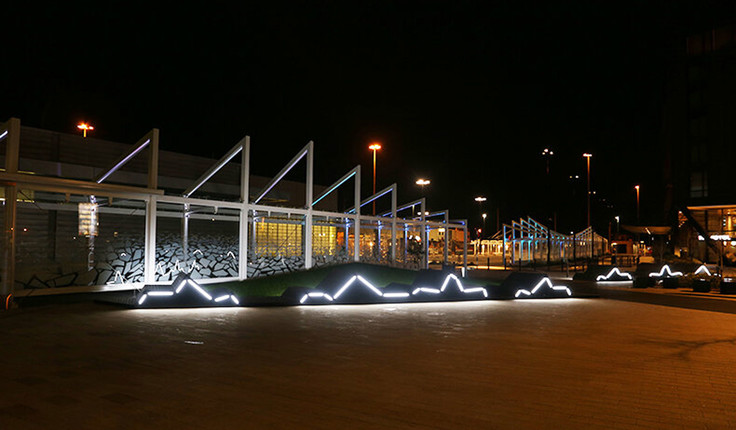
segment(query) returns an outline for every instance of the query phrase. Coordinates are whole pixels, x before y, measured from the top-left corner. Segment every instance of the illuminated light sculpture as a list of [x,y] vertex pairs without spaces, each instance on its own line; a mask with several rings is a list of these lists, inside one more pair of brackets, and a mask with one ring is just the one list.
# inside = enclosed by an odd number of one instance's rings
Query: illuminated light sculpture
[[[683,273],[678,271],[674,272],[672,272],[670,268],[666,263],[660,270],[659,272],[650,272],[649,277],[661,278],[662,277],[674,277],[683,276]],[[666,276],[665,272],[667,272]]]
[[193,280],[186,275],[182,274],[169,286],[161,286],[157,285],[149,286],[145,286],[138,294],[135,301],[137,307],[158,307],[191,307],[214,306],[240,306],[239,300],[235,295],[228,291],[218,291],[214,297]]
[[353,275],[332,295],[322,291],[309,292],[304,294],[299,301],[300,304],[321,304],[338,302],[345,294],[349,290],[355,285],[362,285],[366,287],[366,291],[370,291],[377,304],[385,301],[382,299],[388,299],[392,301],[396,299],[408,299],[405,301],[412,301],[412,299],[420,299],[419,295],[423,293],[431,294],[433,299],[437,299],[451,294],[448,286],[450,281],[454,281],[458,292],[465,294],[476,295],[475,299],[488,297],[488,293],[486,289],[482,287],[465,288],[459,278],[455,274],[450,274],[446,276],[441,288],[419,287],[415,288],[411,293],[404,291],[382,291],[360,275]]
[[697,275],[703,272],[708,276],[712,276],[711,272],[708,269],[705,265],[701,265],[694,273],[696,275]]
[[[601,275],[597,276],[596,281],[623,281],[634,280],[630,273],[622,272],[617,267],[613,267],[607,275]],[[623,279],[610,279],[615,276],[619,278],[625,278]]]
[[530,297],[536,294],[538,290],[545,285],[554,291],[565,291],[568,296],[572,296],[572,292],[568,287],[564,286],[554,286],[549,278],[550,277],[545,277],[539,281],[535,287],[530,291],[523,289],[519,289],[515,294],[515,298],[518,298],[523,295],[527,297]]

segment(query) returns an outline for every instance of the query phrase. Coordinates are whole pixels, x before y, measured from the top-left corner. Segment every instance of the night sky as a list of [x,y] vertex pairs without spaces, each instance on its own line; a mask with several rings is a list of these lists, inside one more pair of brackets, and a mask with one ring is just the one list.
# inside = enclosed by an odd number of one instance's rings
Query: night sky
[[[95,137],[133,143],[154,126],[161,130],[161,148],[218,158],[247,133],[252,137],[252,173],[272,177],[309,139],[316,142],[316,181],[327,185],[360,162],[363,167],[364,194],[370,189],[372,161],[367,145],[376,139],[384,145],[378,156],[378,188],[398,182],[400,203],[420,196],[417,177],[432,179],[425,191],[432,210],[449,208],[453,216],[479,224],[479,207],[472,199],[479,194],[489,198],[483,210],[489,213],[489,231],[495,226],[496,208],[500,207],[502,223],[528,214],[544,222],[556,209],[559,231],[579,230],[585,227],[585,152],[592,152],[593,222],[603,234],[615,214],[632,221],[635,211],[634,184],[642,184],[642,216],[656,223],[661,220],[661,111],[668,71],[684,49],[684,35],[709,29],[735,16],[732,2],[561,2],[408,2],[404,1],[288,2],[266,1],[255,3],[210,2],[163,7],[127,2],[97,2],[78,7],[62,1],[49,7],[13,1],[4,9],[2,63],[0,70],[0,120],[18,116],[24,125],[72,133],[80,120],[92,122]],[[554,151],[548,178],[541,152],[546,146]]]

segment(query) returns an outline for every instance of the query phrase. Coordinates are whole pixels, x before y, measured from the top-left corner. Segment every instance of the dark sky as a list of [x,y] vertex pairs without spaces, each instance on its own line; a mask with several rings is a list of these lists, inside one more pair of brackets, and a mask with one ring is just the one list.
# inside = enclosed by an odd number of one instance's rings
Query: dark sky
[[[180,1],[164,7],[126,2],[95,2],[83,6],[60,2],[50,6],[14,1],[4,10],[2,65],[0,72],[0,120],[16,115],[25,125],[72,133],[80,119],[94,123],[96,137],[133,143],[154,126],[161,130],[161,148],[218,158],[247,133],[252,137],[253,173],[271,177],[309,140],[316,141],[316,181],[327,185],[360,162],[367,194],[371,179],[372,159],[367,144],[376,139],[385,145],[378,158],[378,187],[398,182],[400,203],[420,196],[414,180],[427,176],[433,183],[425,190],[432,209],[450,208],[452,215],[478,223],[479,208],[472,200],[479,193],[488,197],[485,208],[494,227],[497,206],[503,222],[529,214],[544,221],[554,200],[561,232],[585,227],[585,163],[582,152],[592,152],[592,187],[613,209],[594,201],[594,223],[602,229],[615,214],[631,218],[635,210],[634,184],[642,183],[642,210],[655,219],[660,210],[656,195],[662,195],[659,134],[661,106],[669,66],[681,53],[686,33],[709,28],[734,17],[734,5],[724,2],[518,2],[409,1],[271,2],[210,2],[187,5]],[[540,153],[547,146],[554,150],[549,179]],[[570,182],[569,175],[580,175],[582,181]]]

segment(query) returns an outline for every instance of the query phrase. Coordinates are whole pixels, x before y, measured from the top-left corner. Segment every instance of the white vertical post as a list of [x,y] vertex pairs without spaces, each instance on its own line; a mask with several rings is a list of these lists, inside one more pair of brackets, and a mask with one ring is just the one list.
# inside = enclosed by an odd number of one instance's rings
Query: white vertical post
[[[16,226],[17,206],[17,185],[13,184],[5,186],[5,206],[3,238],[4,257],[3,264],[3,275],[2,284],[0,287],[3,296],[14,293],[15,273]],[[6,124],[6,138],[5,170],[9,173],[14,173],[18,172],[19,158],[20,132],[21,131],[20,120],[16,118],[11,118]]]
[[248,219],[249,197],[250,151],[250,137],[246,135],[244,145],[241,151],[241,201],[243,205],[240,211],[239,218],[239,257],[238,261],[239,265],[239,280],[247,279],[248,252]]
[[360,262],[360,232],[361,216],[360,218],[361,210],[360,204],[361,198],[360,192],[361,186],[361,167],[359,164],[355,175],[354,196],[355,217],[354,220],[354,262]]
[[422,269],[428,269],[429,259],[429,253],[428,232],[425,215],[426,209],[426,202],[424,198],[421,201],[420,208],[421,212],[420,216],[421,226],[421,238],[423,249],[423,262]]
[[151,140],[149,146],[148,169],[148,188],[153,189],[158,189],[158,175],[159,153],[159,129],[154,128],[151,133]]
[[396,253],[397,231],[396,219],[397,215],[397,187],[395,183],[391,195],[391,209],[392,213],[391,236],[391,261],[392,265],[396,265]]
[[188,258],[189,256],[188,249],[189,217],[190,205],[188,204],[184,204],[184,209],[182,221],[182,238],[183,262],[185,266],[188,264]]
[[[405,267],[406,267],[407,263],[408,249],[408,224],[404,223],[403,235],[404,243],[404,248],[403,259]],[[413,214],[412,217],[413,219]]]
[[467,223],[467,219],[463,224],[463,264],[464,270],[467,274],[467,242],[468,236]]
[[449,220],[449,210],[446,210],[444,216],[445,229],[444,234],[444,246],[443,253],[444,265],[448,265],[448,252],[449,230],[448,226]]
[[156,263],[155,259],[156,253],[156,223],[157,199],[155,195],[151,195],[146,202],[145,233],[144,269],[144,284],[152,284],[155,280],[155,267]]
[[307,156],[306,198],[307,213],[305,219],[304,263],[306,269],[310,269],[312,266],[312,244],[313,240],[312,233],[313,228],[312,221],[313,179],[313,162],[314,154],[312,141],[308,143]]

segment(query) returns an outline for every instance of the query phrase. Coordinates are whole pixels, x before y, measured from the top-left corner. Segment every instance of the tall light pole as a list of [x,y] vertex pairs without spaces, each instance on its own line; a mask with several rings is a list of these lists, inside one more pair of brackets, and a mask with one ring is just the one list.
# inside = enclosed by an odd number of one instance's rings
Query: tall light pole
[[[381,147],[380,143],[376,142],[373,143],[369,145],[369,149],[373,151],[373,195],[377,194],[376,193],[376,152],[381,149]],[[373,214],[375,217],[375,199],[373,202]]]
[[586,158],[587,164],[587,224],[589,228],[591,225],[591,189],[590,185],[591,181],[590,172],[590,159],[593,155],[589,153],[584,153],[582,156]]
[[[487,199],[486,197],[482,196],[478,196],[473,199],[477,202],[478,202],[479,206],[479,211],[482,215],[482,205]],[[480,236],[479,234],[479,238],[480,240]],[[483,219],[485,219],[484,216]]]
[[637,218],[637,224],[641,223],[640,222],[640,185],[637,185],[634,187],[636,191],[636,200]]
[[615,216],[616,224],[616,231],[618,237],[619,232],[620,216]]

